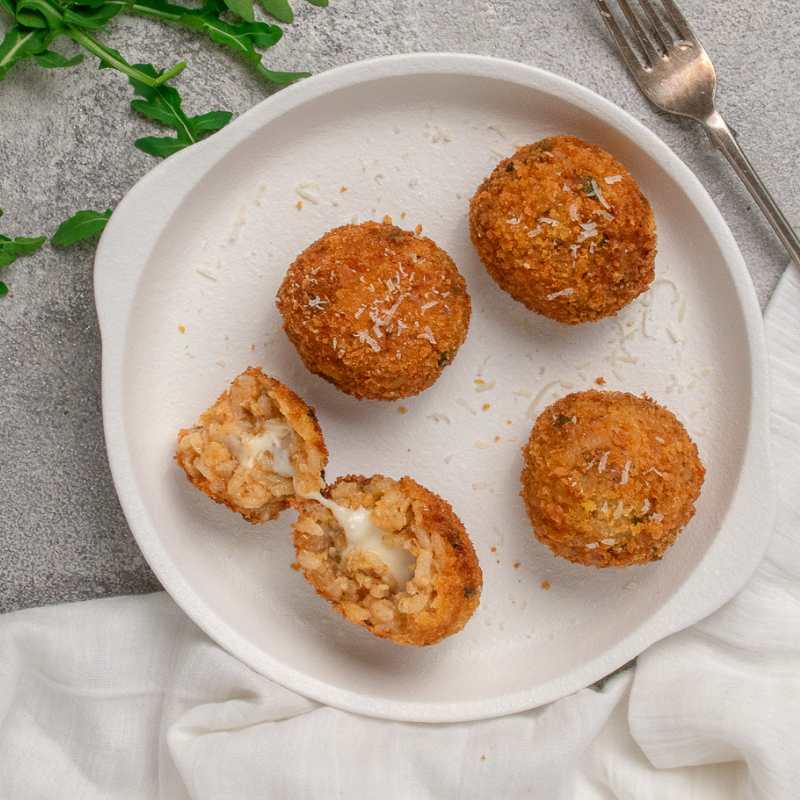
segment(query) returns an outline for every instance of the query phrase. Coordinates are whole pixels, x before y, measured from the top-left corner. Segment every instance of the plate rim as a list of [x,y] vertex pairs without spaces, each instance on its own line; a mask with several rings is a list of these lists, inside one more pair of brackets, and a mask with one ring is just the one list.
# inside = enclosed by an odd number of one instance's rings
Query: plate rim
[[[118,205],[99,242],[94,263],[94,290],[102,344],[102,406],[106,448],[115,488],[130,529],[151,568],[178,606],[213,640],[257,672],[291,690],[322,703],[367,716],[410,722],[457,722],[490,718],[531,709],[582,689],[618,669],[656,641],[688,627],[716,610],[742,587],[760,562],[770,538],[776,503],[769,468],[769,416],[767,359],[762,316],[749,272],[728,225],[700,181],[666,143],[622,108],[580,84],[546,70],[506,59],[459,53],[413,53],[378,57],[340,66],[289,86],[252,107],[217,134],[163,161],[136,183]],[[207,171],[251,134],[295,108],[337,90],[374,80],[421,73],[490,77],[559,96],[621,132],[672,177],[694,205],[719,248],[742,310],[752,375],[748,433],[739,476],[730,505],[709,548],[678,590],[659,610],[611,648],[573,670],[526,690],[468,701],[425,703],[378,698],[330,685],[279,662],[230,628],[204,601],[168,557],[137,490],[123,422],[123,364],[128,326],[142,266],[166,227],[165,221]],[[722,585],[713,578],[722,573],[733,576]],[[749,535],[750,529],[764,531],[758,538]]]

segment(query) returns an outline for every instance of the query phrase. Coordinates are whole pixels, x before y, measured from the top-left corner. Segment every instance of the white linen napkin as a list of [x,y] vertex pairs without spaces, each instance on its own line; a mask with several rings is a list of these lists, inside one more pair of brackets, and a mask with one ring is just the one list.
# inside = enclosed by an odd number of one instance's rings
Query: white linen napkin
[[164,594],[107,599],[22,611],[0,617],[0,799],[16,800],[33,798],[246,800],[250,798],[530,798],[546,800],[727,800],[740,796],[771,800],[800,797],[800,471],[795,465],[800,426],[800,278],[790,266],[769,307],[766,320],[774,393],[772,421],[773,454],[780,506],[775,534],[766,558],[747,587],[721,610],[692,628],[660,642],[640,656],[637,667],[610,678],[601,690],[586,689],[541,709],[489,721],[448,725],[420,725],[372,720],[326,707],[291,693],[251,671],[208,639]]

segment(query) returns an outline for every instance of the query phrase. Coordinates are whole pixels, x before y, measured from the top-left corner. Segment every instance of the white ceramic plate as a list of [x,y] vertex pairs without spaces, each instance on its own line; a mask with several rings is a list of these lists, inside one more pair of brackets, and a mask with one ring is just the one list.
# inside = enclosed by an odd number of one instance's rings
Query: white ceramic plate
[[[109,458],[122,505],[144,555],[170,594],[209,635],[251,667],[293,690],[324,702],[369,715],[415,721],[452,721],[487,717],[527,709],[586,686],[623,664],[655,641],[694,622],[718,607],[746,582],[766,547],[772,505],[767,460],[766,376],[761,317],[748,273],[728,228],[701,185],[663,143],[619,108],[571,82],[520,64],[474,56],[410,55],[354,64],[301,82],[257,106],[211,139],[169,159],[140,181],[117,208],[99,246],[96,262],[96,297],[103,338],[103,405]],[[462,633],[432,648],[404,648],[374,638],[335,615],[291,568],[290,514],[257,529],[195,491],[172,461],[176,430],[192,422],[239,371],[251,364],[263,366],[316,406],[331,454],[329,479],[345,472],[409,474],[450,500],[473,538],[486,580],[480,608]],[[519,145],[554,133],[570,133],[602,145],[628,166],[653,204],[658,228],[657,284],[615,319],[577,327],[562,326],[527,311],[491,283],[468,242],[467,199],[498,160]],[[306,372],[281,330],[273,296],[294,255],[332,226],[387,215],[410,229],[417,224],[451,254],[468,281],[474,311],[468,338],[453,364],[431,390],[403,403],[357,402]],[[518,493],[521,448],[537,411],[552,398],[591,385],[602,374],[609,388],[648,393],[678,413],[699,446],[708,474],[696,516],[662,562],[637,568],[594,570],[558,560],[533,539]]]

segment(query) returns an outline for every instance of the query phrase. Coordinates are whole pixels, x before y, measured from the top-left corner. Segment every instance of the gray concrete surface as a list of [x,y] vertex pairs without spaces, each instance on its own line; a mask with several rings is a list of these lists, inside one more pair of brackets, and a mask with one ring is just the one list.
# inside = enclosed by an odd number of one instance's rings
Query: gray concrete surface
[[[13,294],[0,301],[0,611],[69,600],[157,589],[158,585],[139,553],[117,502],[104,451],[99,392],[100,341],[92,297],[92,246],[65,252],[46,249],[4,271]],[[462,51],[501,56],[540,66],[584,84],[622,106],[658,133],[696,172],[719,205],[743,251],[763,306],[788,259],[725,163],[692,125],[657,114],[637,92],[617,59],[590,0],[438,0],[333,0],[329,10],[317,9],[296,0],[298,19],[268,59],[277,68],[307,68],[315,72],[366,57],[411,51]],[[74,70],[48,72],[29,66],[14,69],[0,85],[0,205],[5,211],[0,231],[16,235],[50,233],[75,209],[112,207],[155,162],[132,147],[133,139],[153,129],[129,112],[130,91],[124,79],[88,60]],[[800,38],[800,4],[795,0],[679,0],[715,61],[720,79],[719,101],[759,170],[794,224],[800,224],[800,128],[797,124],[800,90],[797,43]],[[270,90],[223,51],[192,34],[138,19],[118,19],[106,40],[133,60],[167,65],[184,56],[191,65],[179,79],[189,111],[196,113],[219,107],[241,112],[265,97]]]

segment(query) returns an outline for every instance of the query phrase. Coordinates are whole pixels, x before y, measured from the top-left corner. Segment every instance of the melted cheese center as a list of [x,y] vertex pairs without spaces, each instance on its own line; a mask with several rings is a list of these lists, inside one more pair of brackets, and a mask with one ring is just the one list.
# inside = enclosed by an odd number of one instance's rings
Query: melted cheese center
[[280,475],[286,477],[293,477],[294,473],[291,463],[289,449],[291,438],[291,429],[287,424],[274,420],[268,420],[264,431],[256,435],[244,433],[239,436],[231,436],[226,444],[236,457],[241,465],[248,469],[253,467],[258,460],[267,452],[271,457],[271,469]]
[[384,541],[384,532],[372,521],[369,509],[364,508],[350,509],[324,497],[318,493],[313,493],[307,496],[316,500],[329,509],[344,530],[347,542],[347,546],[343,553],[343,557],[356,550],[365,550],[375,554],[386,564],[390,572],[401,588],[413,576],[416,560],[413,555],[401,547],[387,546]]

